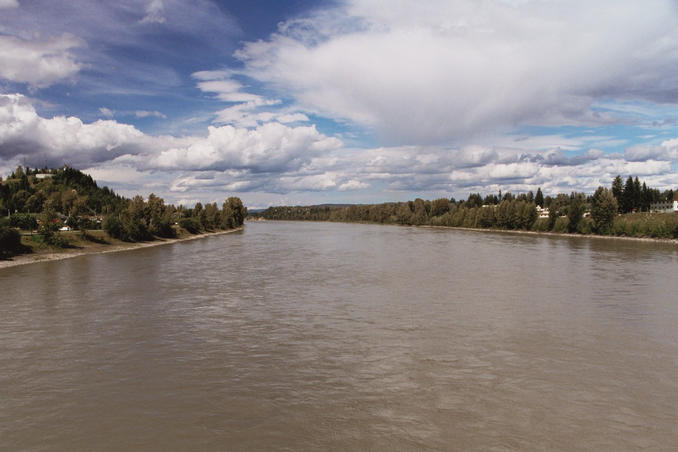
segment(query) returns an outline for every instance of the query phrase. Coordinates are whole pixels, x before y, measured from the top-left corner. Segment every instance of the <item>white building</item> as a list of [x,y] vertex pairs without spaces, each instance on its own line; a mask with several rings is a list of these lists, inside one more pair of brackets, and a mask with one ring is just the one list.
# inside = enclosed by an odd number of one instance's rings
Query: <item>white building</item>
[[653,212],[667,213],[678,212],[678,200],[672,200],[674,201],[669,201],[651,204],[650,207],[650,211]]

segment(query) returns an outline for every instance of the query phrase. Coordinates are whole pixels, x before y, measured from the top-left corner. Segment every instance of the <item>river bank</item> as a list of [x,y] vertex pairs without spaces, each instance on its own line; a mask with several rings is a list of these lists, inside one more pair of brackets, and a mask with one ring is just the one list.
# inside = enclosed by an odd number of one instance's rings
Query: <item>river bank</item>
[[61,260],[85,255],[111,253],[164,245],[193,240],[201,239],[207,237],[242,231],[243,227],[234,229],[215,231],[169,239],[163,238],[159,238],[153,241],[143,242],[127,242],[111,239],[107,239],[106,243],[89,242],[84,246],[54,250],[53,248],[41,250],[36,252],[27,254],[21,254],[5,260],[0,260],[0,269],[40,262]]
[[583,238],[611,240],[618,240],[648,242],[659,243],[665,243],[678,246],[678,239],[657,238],[647,237],[638,237],[607,235],[567,233],[544,231],[511,230],[507,229],[479,228],[474,228],[447,226],[423,225],[405,225],[389,223],[357,222],[344,221],[346,222],[314,220],[313,221],[305,220],[270,220],[259,217],[258,218],[247,219],[248,222],[265,222],[288,221],[332,223],[357,224],[368,224],[399,227],[413,227],[434,229],[453,230],[467,231],[489,233],[494,233],[515,234],[556,237]]
[[414,227],[419,227],[435,229],[448,229],[481,232],[503,233],[527,235],[558,237],[581,238],[634,241],[660,243],[665,243],[674,245],[678,245],[678,239],[655,238],[649,237],[636,237],[590,234],[565,233],[557,232],[534,231],[518,230],[496,229],[486,228],[472,228],[443,226],[421,225]]

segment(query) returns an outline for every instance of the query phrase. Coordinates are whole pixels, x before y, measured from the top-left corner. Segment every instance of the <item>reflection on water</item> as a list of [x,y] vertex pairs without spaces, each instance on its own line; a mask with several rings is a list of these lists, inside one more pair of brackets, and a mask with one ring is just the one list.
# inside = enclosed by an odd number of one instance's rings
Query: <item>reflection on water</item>
[[676,305],[678,247],[667,244],[361,225],[297,223],[252,223],[244,232],[147,249],[0,270],[0,441],[7,450],[445,450],[670,450],[678,441],[678,309]]

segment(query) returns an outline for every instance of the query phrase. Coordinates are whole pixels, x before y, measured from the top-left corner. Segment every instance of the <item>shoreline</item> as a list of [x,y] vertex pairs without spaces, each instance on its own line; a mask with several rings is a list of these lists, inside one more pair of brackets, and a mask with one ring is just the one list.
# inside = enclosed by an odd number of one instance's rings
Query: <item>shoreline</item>
[[422,225],[408,225],[385,223],[359,222],[334,221],[324,220],[275,220],[259,219],[255,220],[251,219],[245,221],[256,222],[268,222],[285,221],[315,223],[363,224],[370,225],[422,228],[454,230],[490,233],[503,233],[570,238],[602,239],[609,240],[615,240],[636,241],[652,243],[664,243],[674,245],[678,245],[678,239],[643,237],[637,237],[606,235],[590,234],[562,233],[558,232],[544,231],[511,230],[505,229],[479,228],[456,227],[452,226]]
[[234,229],[224,230],[213,232],[208,232],[179,238],[165,239],[157,239],[153,241],[143,242],[131,242],[122,244],[110,245],[111,248],[107,249],[95,248],[97,249],[79,249],[71,252],[67,251],[57,251],[40,253],[22,254],[18,255],[6,260],[0,260],[0,270],[7,268],[25,265],[42,262],[62,260],[86,255],[103,254],[127,251],[164,245],[200,239],[208,237],[227,234],[244,230],[244,226]]
[[565,233],[546,231],[509,230],[505,229],[477,228],[472,228],[445,226],[424,225],[414,226],[419,227],[435,229],[451,229],[478,232],[488,232],[505,233],[542,236],[573,238],[578,238],[597,239],[635,241],[657,243],[665,243],[674,245],[678,245],[678,239],[643,237],[618,236],[610,235],[587,234]]

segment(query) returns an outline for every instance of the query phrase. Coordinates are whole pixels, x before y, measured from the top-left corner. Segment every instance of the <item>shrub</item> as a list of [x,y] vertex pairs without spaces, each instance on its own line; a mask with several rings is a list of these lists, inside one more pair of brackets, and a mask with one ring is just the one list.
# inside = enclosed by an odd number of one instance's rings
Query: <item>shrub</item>
[[11,227],[19,228],[26,230],[31,230],[37,228],[38,224],[37,223],[36,216],[32,214],[22,213],[16,213],[11,215],[9,221]]
[[543,232],[549,231],[549,226],[550,222],[549,218],[537,218],[537,219],[532,225],[531,229],[532,231]]
[[581,219],[577,225],[576,231],[579,233],[584,234],[592,234],[594,230],[595,226],[595,222],[589,217],[588,217]]
[[187,231],[192,234],[196,234],[200,232],[200,224],[197,219],[192,217],[188,218],[183,218],[179,220],[179,226]]
[[558,217],[555,221],[553,228],[553,232],[563,233],[568,232],[569,223],[569,219],[566,217]]
[[4,226],[0,226],[0,255],[10,255],[20,251],[21,247],[21,236],[18,230],[10,227]]
[[117,215],[111,215],[105,218],[102,226],[105,232],[111,237],[118,239],[122,239],[124,232],[122,227],[122,223]]
[[168,238],[172,238],[176,236],[176,233],[169,219],[163,218],[158,221],[154,223],[151,229],[151,233],[160,237]]

